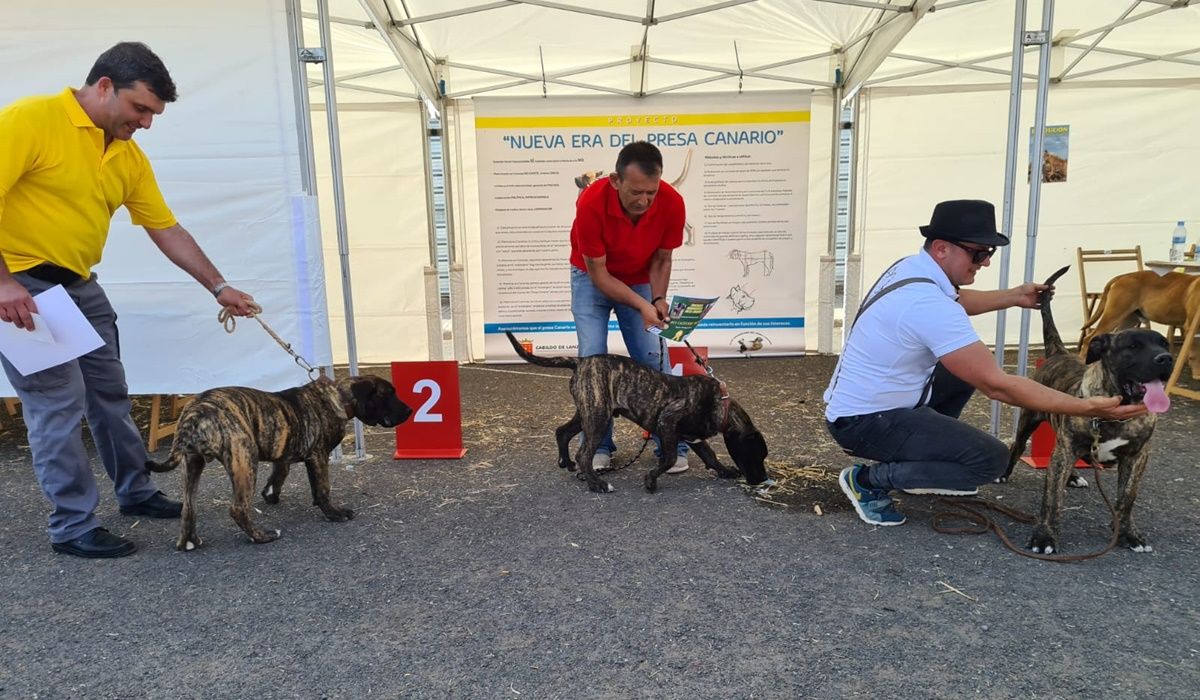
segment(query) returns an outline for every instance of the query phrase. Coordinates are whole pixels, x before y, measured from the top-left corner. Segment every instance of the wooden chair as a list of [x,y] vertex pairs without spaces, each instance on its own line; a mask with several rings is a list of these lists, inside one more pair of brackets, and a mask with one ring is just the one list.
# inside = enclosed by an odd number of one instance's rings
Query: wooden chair
[[174,434],[177,426],[176,421],[183,407],[192,400],[193,396],[170,395],[170,403],[167,412],[168,421],[163,423],[163,403],[164,395],[158,394],[152,396],[150,419],[147,438],[147,446],[149,453],[157,450],[159,441]]
[[[1089,249],[1077,248],[1077,264],[1084,323],[1091,318],[1096,309],[1103,292],[1103,285],[1096,291],[1089,291],[1086,276],[1086,267],[1088,263],[1135,262],[1137,271],[1144,270],[1143,260],[1140,245],[1131,248],[1119,249]],[[1081,347],[1087,330],[1086,325],[1081,332],[1079,343]],[[1105,281],[1111,278],[1111,274]]]

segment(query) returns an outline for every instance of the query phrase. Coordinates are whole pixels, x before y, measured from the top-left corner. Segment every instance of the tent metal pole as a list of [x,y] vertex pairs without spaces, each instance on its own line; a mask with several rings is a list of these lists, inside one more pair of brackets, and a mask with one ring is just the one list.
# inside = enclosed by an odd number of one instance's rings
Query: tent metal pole
[[[1050,40],[1053,24],[1054,0],[1044,0],[1039,51],[1038,83],[1033,130],[1033,145],[1031,151],[1029,204],[1027,222],[1027,242],[1024,277],[1024,282],[1029,284],[1033,280],[1042,178],[1043,152],[1051,52]],[[1021,309],[1020,343],[1016,371],[1019,376],[1025,376],[1028,356],[1028,345],[1030,309]],[[1014,407],[1013,420],[1015,427],[1019,414],[1019,409]]]
[[832,89],[831,150],[830,189],[828,231],[827,240],[827,255],[836,255],[836,231],[838,187],[840,142],[842,89],[840,85]]
[[[455,194],[454,179],[457,169],[451,167],[457,156],[457,142],[452,144],[451,131],[448,127],[448,101],[444,97],[439,99],[438,109],[441,115],[442,137],[443,186],[446,205],[446,221],[447,245],[450,287],[451,328],[453,341],[454,359],[460,362],[471,362],[470,335],[471,330],[467,294],[467,277],[464,264],[460,263],[457,248],[458,241],[455,212]],[[455,128],[458,123],[456,114]]]
[[857,221],[856,210],[858,192],[859,158],[859,151],[860,147],[859,134],[860,101],[861,91],[856,91],[850,102],[851,115],[850,120],[851,128],[849,154],[848,196],[847,207],[847,256],[860,249],[856,234]]
[[[1001,223],[1001,232],[1012,241],[1014,198],[1019,130],[1023,65],[1023,41],[1027,4],[1026,0],[1017,0],[1013,42],[1006,156]],[[995,357],[997,366],[1003,368],[1006,348],[1006,327],[1007,309],[997,312],[995,343]],[[1001,255],[999,271],[999,285],[1001,289],[1007,288],[1009,279],[1011,250],[1009,246],[1001,247]],[[998,437],[1000,433],[1000,402],[991,400],[991,435]]]
[[831,89],[830,157],[829,192],[826,253],[820,257],[817,329],[817,352],[824,354],[834,353],[834,322],[836,299],[836,246],[838,177],[839,167],[840,124],[841,120],[840,111],[842,91],[840,85],[842,77],[840,64],[833,69],[835,86]]
[[[296,106],[297,128],[302,160],[301,181],[303,191],[309,195],[316,195],[316,169],[312,133],[311,106],[308,93],[306,64],[299,60],[293,60],[291,64],[293,72],[294,90],[296,97]],[[300,0],[289,0],[287,8],[289,19],[289,41],[293,55],[297,56],[303,45],[303,28],[300,9]]]
[[[345,315],[349,369],[351,375],[358,375],[357,352],[347,228],[345,198],[332,52],[330,26],[327,0],[318,0],[318,20],[325,56],[322,65],[332,173],[332,182]],[[354,426],[356,459],[363,460],[366,456],[362,423],[355,419]]]
[[422,100],[418,100],[418,114],[422,128],[423,166],[427,213],[428,245],[429,264],[424,267],[425,281],[425,300],[428,347],[428,356],[431,361],[442,360],[443,354],[442,308],[438,271],[438,255],[435,196],[433,179],[432,142],[432,129],[431,118]]
[[[301,188],[307,198],[313,201],[313,212],[316,213],[317,180],[312,127],[312,106],[309,97],[307,62],[301,59],[301,51],[304,47],[304,31],[300,0],[288,0],[287,4],[289,45],[295,59],[291,63],[295,98],[298,137],[301,154]],[[343,462],[344,456],[340,444],[332,451],[332,460],[338,463]],[[321,366],[319,371],[327,377],[334,378],[334,368],[330,366]],[[311,284],[311,280],[298,280],[298,283]]]

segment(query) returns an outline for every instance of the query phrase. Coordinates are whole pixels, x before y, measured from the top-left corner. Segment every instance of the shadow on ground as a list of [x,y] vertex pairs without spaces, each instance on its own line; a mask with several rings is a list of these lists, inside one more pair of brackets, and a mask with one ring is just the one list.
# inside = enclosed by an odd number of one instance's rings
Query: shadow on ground
[[[336,466],[332,476],[335,501],[357,509],[351,523],[327,523],[310,501],[302,472],[294,473],[276,507],[258,501],[260,523],[284,532],[276,543],[252,546],[228,517],[229,485],[219,465],[210,465],[201,483],[198,527],[206,546],[189,554],[174,551],[177,523],[121,517],[103,474],[100,516],[109,528],[140,543],[137,555],[115,561],[89,561],[51,554],[43,530],[47,507],[32,476],[22,426],[5,418],[0,445],[0,567],[5,571],[1,625],[7,650],[0,665],[0,697],[406,697],[429,698],[730,697],[1187,697],[1197,688],[1200,500],[1193,489],[1198,406],[1180,399],[1161,422],[1136,512],[1154,553],[1119,551],[1083,564],[1046,564],[1009,554],[993,536],[942,536],[929,529],[936,501],[905,497],[906,526],[872,530],[849,513],[833,478],[848,460],[824,432],[820,397],[833,366],[833,357],[718,360],[715,365],[771,444],[770,466],[784,481],[765,500],[694,465],[650,495],[639,486],[650,455],[610,478],[618,491],[600,496],[555,466],[553,428],[571,413],[565,372],[525,366],[465,366],[461,371],[467,457],[453,461],[392,461],[393,433],[368,428],[368,460]],[[1103,546],[1109,518],[1093,488],[1069,493],[1063,545],[1073,553]],[[1010,484],[985,487],[984,496],[1032,512],[1040,502],[1040,473],[1022,467]],[[625,424],[617,432],[622,456],[636,453],[641,433]],[[988,403],[976,397],[966,419],[986,426]],[[179,475],[159,475],[163,490],[178,495]],[[1012,538],[1022,543],[1029,530],[1014,524]]]

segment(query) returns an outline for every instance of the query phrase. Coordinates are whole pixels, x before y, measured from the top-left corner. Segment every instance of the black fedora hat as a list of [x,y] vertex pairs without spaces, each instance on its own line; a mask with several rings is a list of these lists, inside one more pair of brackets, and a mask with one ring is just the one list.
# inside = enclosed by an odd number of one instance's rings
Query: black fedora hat
[[992,204],[982,200],[952,200],[940,202],[936,205],[929,225],[918,227],[925,238],[974,243],[985,246],[1004,246],[1009,244],[1009,239],[996,230],[995,212]]

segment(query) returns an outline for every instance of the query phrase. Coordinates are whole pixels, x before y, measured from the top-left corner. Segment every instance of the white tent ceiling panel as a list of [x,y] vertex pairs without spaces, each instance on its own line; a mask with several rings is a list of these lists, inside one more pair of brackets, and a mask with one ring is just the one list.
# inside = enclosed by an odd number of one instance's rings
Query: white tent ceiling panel
[[[799,2],[755,0],[735,4],[705,0],[595,2],[568,0],[547,4],[428,0],[385,1],[399,30],[419,43],[429,62],[446,61],[439,69],[451,96],[541,94],[541,73],[570,82],[547,85],[548,95],[631,89],[629,71],[589,71],[592,67],[629,62],[632,48],[645,42],[651,66],[645,91],[693,90],[696,77],[682,78],[664,66],[707,67],[705,89],[738,90],[737,80],[723,77],[728,72],[747,76],[779,76],[827,85],[833,80],[825,53],[844,49],[852,60],[879,26],[885,35],[907,19],[910,1],[851,4],[814,0]],[[1057,0],[1053,35],[1063,41],[1061,68],[1071,67],[1066,80],[1200,77],[1200,7],[1134,0]],[[963,3],[943,0],[918,19],[871,78],[876,84],[900,79],[909,84],[950,85],[1007,81],[1016,0],[985,0]],[[362,27],[368,20],[358,0],[331,0],[330,15],[360,24],[335,23],[335,42],[345,40],[359,56],[338,67],[339,76],[397,61],[375,29]],[[795,83],[767,79],[752,89],[794,89]],[[1029,2],[1027,25],[1037,26],[1041,13],[1041,2]],[[1166,55],[1185,62],[1147,60]],[[305,0],[310,15],[316,0]],[[1025,71],[1032,73],[1035,66],[1027,59]],[[376,62],[366,56],[373,49],[378,55]]]

